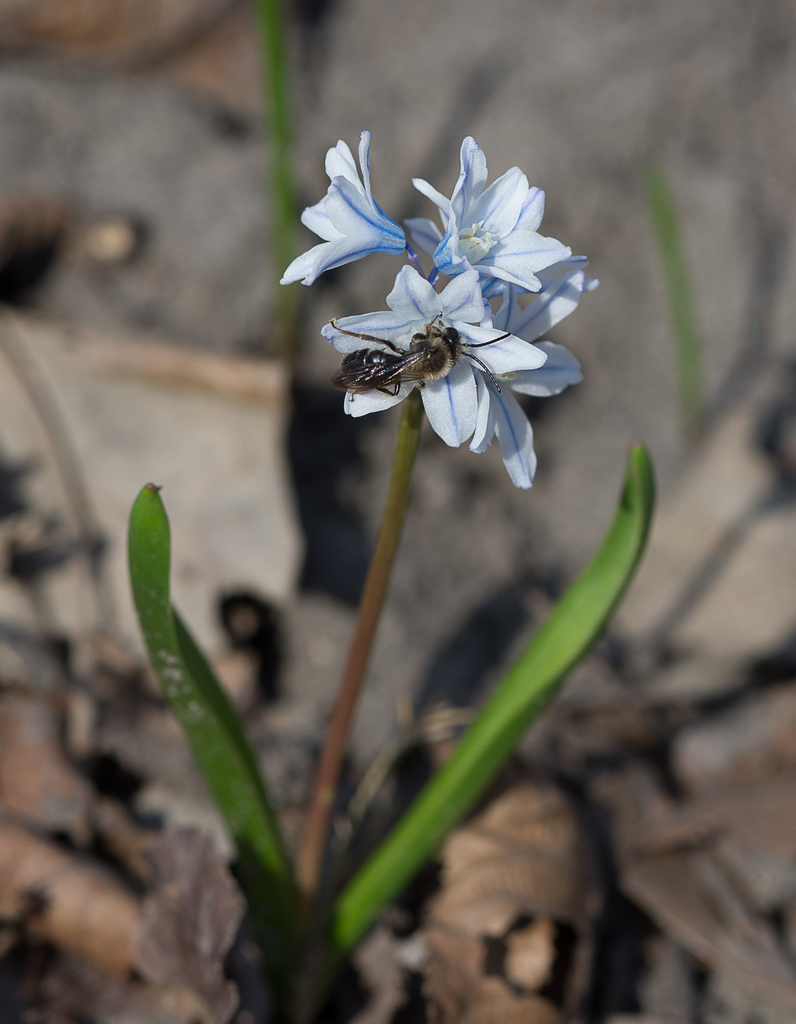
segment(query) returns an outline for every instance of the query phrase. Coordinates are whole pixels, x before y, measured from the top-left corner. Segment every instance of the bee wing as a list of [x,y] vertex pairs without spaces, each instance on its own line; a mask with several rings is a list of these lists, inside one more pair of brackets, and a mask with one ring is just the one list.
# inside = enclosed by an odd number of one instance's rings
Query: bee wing
[[422,357],[422,353],[408,353],[405,357],[395,357],[394,361],[374,366],[342,367],[332,375],[331,382],[337,389],[356,393],[363,393],[397,384],[404,380],[415,380],[423,376],[417,365]]
[[383,365],[379,367],[365,366],[353,367],[349,366],[343,367],[334,372],[331,378],[332,384],[340,390],[358,393],[363,393],[384,385],[390,381],[393,370],[390,366]]

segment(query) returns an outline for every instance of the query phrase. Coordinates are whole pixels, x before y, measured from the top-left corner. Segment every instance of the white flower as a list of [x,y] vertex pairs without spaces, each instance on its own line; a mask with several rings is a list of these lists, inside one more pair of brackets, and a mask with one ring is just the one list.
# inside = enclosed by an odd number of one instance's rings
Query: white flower
[[[434,268],[428,280],[402,229],[383,212],[372,197],[368,164],[370,134],[363,131],[359,147],[361,179],[348,146],[342,140],[326,154],[326,169],[331,181],[326,197],[303,212],[302,222],[326,240],[293,261],[280,282],[311,284],[321,273],[374,252],[398,253],[406,249],[411,265],[403,267],[387,300],[389,310],[329,322],[320,333],[347,357],[332,382],[347,390],[344,411],[356,417],[394,406],[418,386],[431,427],[448,445],[458,446],[471,437],[470,449],[482,453],[497,435],[505,465],[516,487],[531,487],[536,466],[531,425],[511,390],[539,397],[553,395],[582,379],[577,361],[562,346],[537,339],[577,307],[582,293],[598,285],[583,274],[587,261],[556,240],[539,234],[545,196],[515,166],[487,187],[486,157],[471,137],[461,147],[461,172],[450,201],[421,179],[414,179],[415,186],[438,205],[445,234],[429,219],[414,219],[406,222],[420,249],[433,254]],[[434,287],[440,271],[453,278],[439,294]],[[538,292],[524,308],[518,304],[517,293]],[[503,294],[503,304],[493,316],[488,300]]]
[[[482,375],[478,388],[478,422],[469,448],[475,452],[483,452],[496,435],[501,446],[502,458],[512,480],[517,487],[530,488],[536,469],[532,427],[510,389],[536,397],[546,397],[560,393],[566,387],[582,380],[578,361],[562,346],[543,340],[536,347],[545,352],[547,359],[541,367],[515,371],[497,376],[500,392],[492,380]],[[493,328],[509,332],[527,342],[534,342],[577,307],[583,292],[592,290],[600,283],[594,279],[587,279],[582,269],[569,269],[560,276],[553,276],[550,271],[541,275],[544,288],[524,310],[518,305],[516,289],[510,285],[505,287],[503,304],[491,320]],[[585,257],[575,257],[567,262],[585,266]]]
[[301,217],[302,222],[325,241],[302,254],[290,264],[280,282],[284,285],[300,280],[306,285],[311,285],[322,272],[358,259],[373,252],[400,253],[406,248],[405,234],[401,227],[387,216],[373,198],[370,184],[369,161],[370,132],[363,131],[359,147],[359,161],[362,173],[361,180],[348,145],[342,140],[326,153],[326,171],[331,181],[326,196],[314,206],[306,208]]
[[[364,349],[379,349],[394,356],[397,349],[408,354],[413,335],[424,334],[429,324],[453,328],[459,335],[460,349],[448,372],[438,379],[413,380],[400,383],[394,395],[375,390],[362,394],[346,394],[345,409],[349,415],[360,416],[388,408],[404,399],[414,387],[422,385],[422,398],[426,414],[434,430],[448,445],[458,446],[474,433],[479,416],[479,393],[491,373],[498,380],[504,375],[537,369],[545,363],[547,356],[539,348],[482,322],[489,311],[482,298],[478,272],[471,270],[454,277],[441,293],[437,293],[429,282],[409,265],[398,272],[393,290],[387,298],[388,311],[349,317],[325,325],[321,333],[339,352],[347,354]],[[369,334],[368,341],[354,335]]]
[[485,189],[487,170],[484,154],[475,141],[468,136],[461,146],[461,170],[450,201],[422,179],[413,179],[414,186],[438,206],[445,231],[444,236],[433,221],[421,217],[405,221],[415,243],[426,252],[433,254],[434,264],[445,275],[455,275],[474,267],[484,278],[493,278],[533,292],[543,287],[537,273],[571,256],[571,250],[556,240],[538,234],[544,210],[544,194],[539,188],[530,188],[526,177],[517,166],[512,168]]

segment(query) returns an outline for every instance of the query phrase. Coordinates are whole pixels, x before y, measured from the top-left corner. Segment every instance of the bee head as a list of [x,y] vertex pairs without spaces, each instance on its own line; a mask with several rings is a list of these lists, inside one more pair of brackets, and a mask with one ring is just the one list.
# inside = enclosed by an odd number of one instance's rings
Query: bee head
[[448,349],[451,355],[455,358],[458,353],[460,345],[460,336],[458,331],[450,326],[438,326],[432,322],[426,325],[425,331],[416,333],[412,336],[410,348],[414,350],[425,347],[443,347]]

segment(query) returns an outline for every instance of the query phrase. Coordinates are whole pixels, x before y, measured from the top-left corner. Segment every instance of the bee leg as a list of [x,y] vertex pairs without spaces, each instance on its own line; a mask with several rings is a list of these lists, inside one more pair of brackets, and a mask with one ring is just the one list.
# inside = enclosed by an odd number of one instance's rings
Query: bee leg
[[422,378],[417,380],[417,387],[423,389],[421,388],[425,388],[425,382]]
[[385,345],[393,351],[399,354],[404,355],[403,351],[396,346],[390,341],[386,339],[376,337],[365,333],[353,332],[347,330],[339,327],[335,318],[331,318],[330,323],[336,331],[354,337],[364,340],[370,341]]

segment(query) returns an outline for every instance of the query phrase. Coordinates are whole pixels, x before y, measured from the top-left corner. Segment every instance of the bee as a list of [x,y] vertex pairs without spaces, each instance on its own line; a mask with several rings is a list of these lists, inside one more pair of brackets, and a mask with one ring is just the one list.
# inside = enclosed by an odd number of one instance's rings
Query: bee
[[452,326],[436,325],[442,314],[438,314],[424,326],[424,331],[413,334],[408,350],[400,349],[389,340],[362,333],[351,332],[339,327],[333,318],[330,324],[341,333],[387,346],[389,351],[379,348],[363,348],[345,355],[340,368],[332,376],[331,381],[335,388],[353,394],[363,394],[375,390],[396,397],[403,382],[416,382],[421,389],[427,380],[437,380],[446,377],[461,357],[466,357],[474,361],[489,375],[499,392],[501,387],[487,366],[469,350],[493,344],[510,336],[510,331],[488,342],[474,343],[463,341],[458,331]]

